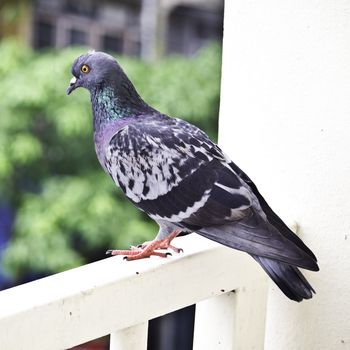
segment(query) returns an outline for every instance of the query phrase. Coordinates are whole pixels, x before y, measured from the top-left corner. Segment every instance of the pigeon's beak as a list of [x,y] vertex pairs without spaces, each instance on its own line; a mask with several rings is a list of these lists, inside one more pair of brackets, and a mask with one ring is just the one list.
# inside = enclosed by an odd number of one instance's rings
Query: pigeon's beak
[[69,87],[67,89],[67,95],[70,95],[70,93],[80,86],[79,81],[76,77],[72,77],[72,79],[70,81]]

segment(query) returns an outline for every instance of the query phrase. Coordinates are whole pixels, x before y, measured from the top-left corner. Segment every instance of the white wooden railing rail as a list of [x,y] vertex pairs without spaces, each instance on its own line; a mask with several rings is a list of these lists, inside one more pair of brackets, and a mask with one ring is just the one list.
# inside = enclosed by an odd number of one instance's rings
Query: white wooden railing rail
[[263,349],[267,286],[267,279],[250,257],[244,254],[216,244],[194,234],[176,239],[176,245],[184,248],[184,253],[176,254],[166,259],[154,258],[131,262],[123,261],[121,257],[112,257],[10,289],[0,292],[0,350],[9,350],[33,349],[40,350],[67,349],[74,346],[111,333],[110,349],[131,350],[146,350],[148,320],[192,304],[196,303],[194,350],[237,349]]

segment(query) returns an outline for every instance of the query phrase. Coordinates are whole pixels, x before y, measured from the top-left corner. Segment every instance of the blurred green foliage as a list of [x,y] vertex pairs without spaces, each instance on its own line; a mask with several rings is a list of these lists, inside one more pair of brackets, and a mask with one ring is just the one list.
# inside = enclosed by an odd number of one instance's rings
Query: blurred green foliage
[[[71,77],[70,68],[74,58],[87,50],[83,48],[68,48],[63,50],[40,53],[34,52],[14,41],[3,41],[0,45],[0,97],[0,197],[16,210],[13,240],[6,251],[3,261],[5,267],[17,280],[29,272],[45,274],[61,271],[102,257],[107,248],[122,248],[154,238],[158,227],[132,206],[100,167],[96,159],[92,136],[91,109],[88,91],[80,89],[67,98],[65,91]],[[183,57],[169,57],[157,63],[146,63],[136,59],[121,57],[119,61],[145,100],[160,111],[192,122],[207,131],[213,138],[216,134],[219,99],[221,48],[213,44],[191,59]]]

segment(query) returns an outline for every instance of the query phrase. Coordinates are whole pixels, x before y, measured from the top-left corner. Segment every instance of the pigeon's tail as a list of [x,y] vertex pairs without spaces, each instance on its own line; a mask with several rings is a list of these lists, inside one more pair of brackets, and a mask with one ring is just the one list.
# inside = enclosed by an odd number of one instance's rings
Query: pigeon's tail
[[315,291],[297,267],[271,259],[259,256],[253,255],[252,256],[262,267],[265,271],[277,285],[286,296],[290,299],[299,302],[305,299],[311,299]]

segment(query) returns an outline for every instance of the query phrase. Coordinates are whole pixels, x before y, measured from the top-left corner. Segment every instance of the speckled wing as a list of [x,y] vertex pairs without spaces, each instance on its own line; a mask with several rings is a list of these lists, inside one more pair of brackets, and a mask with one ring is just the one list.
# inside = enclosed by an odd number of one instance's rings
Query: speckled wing
[[157,118],[142,118],[118,131],[110,141],[106,154],[106,167],[111,176],[135,205],[144,211],[153,219],[174,222],[181,222],[197,213],[197,219],[201,218],[201,225],[207,226],[220,224],[246,216],[251,204],[250,192],[230,167],[220,149],[201,131],[195,127],[178,119],[162,116]]

